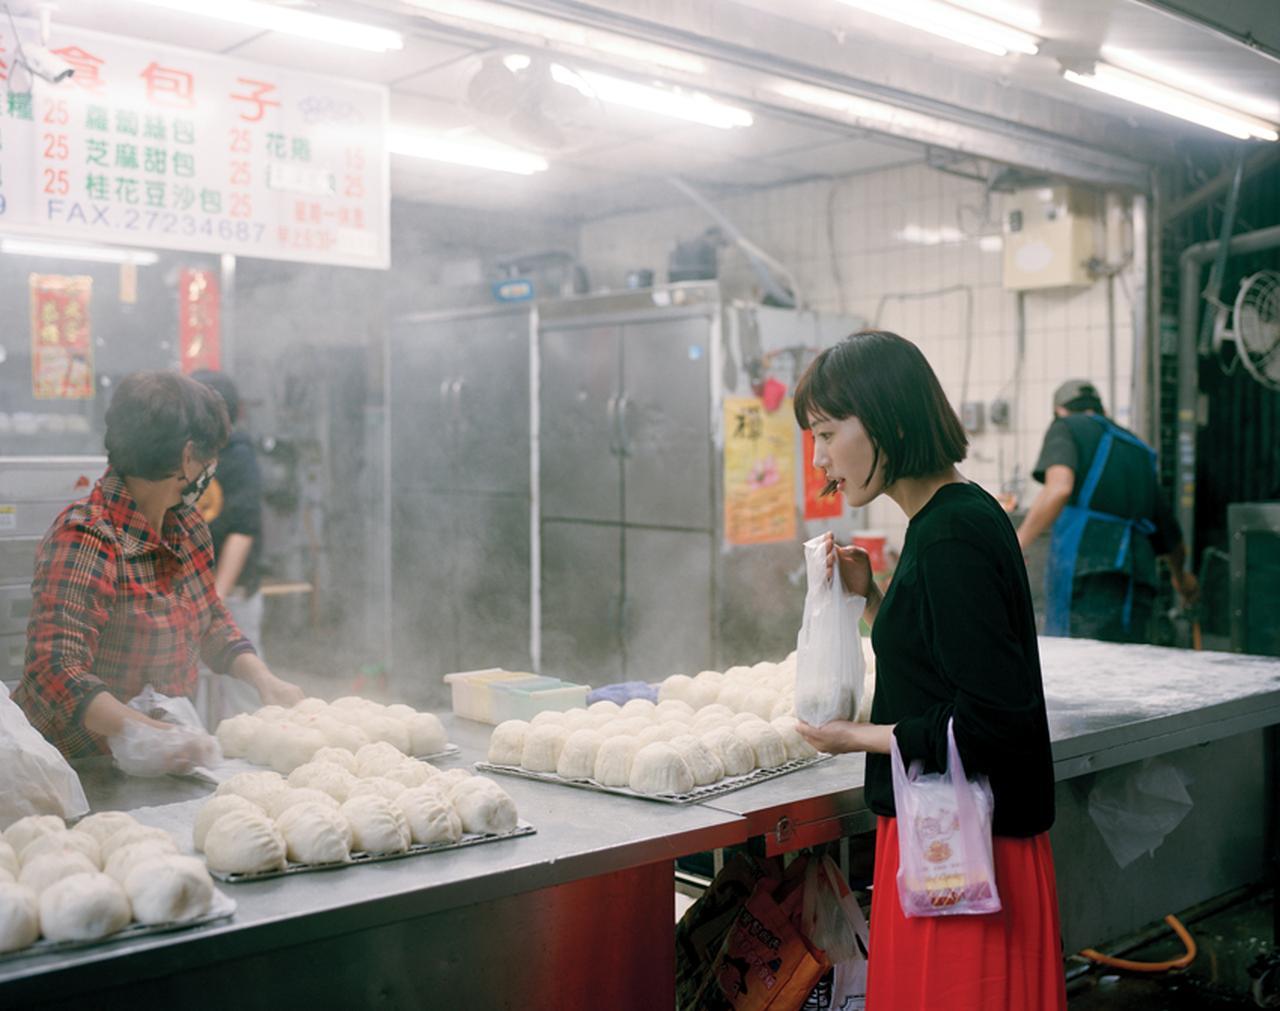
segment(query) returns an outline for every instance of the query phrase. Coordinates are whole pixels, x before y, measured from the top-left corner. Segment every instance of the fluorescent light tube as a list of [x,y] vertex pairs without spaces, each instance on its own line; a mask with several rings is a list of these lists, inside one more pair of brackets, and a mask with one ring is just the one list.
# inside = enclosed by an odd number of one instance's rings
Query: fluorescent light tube
[[939,0],[839,0],[846,5],[993,55],[1004,56],[1012,52],[1033,55],[1038,52],[1039,39],[1030,33]]
[[400,128],[392,128],[388,134],[388,150],[393,154],[488,169],[522,175],[528,175],[547,170],[549,162],[540,155],[504,145],[471,142],[448,136],[421,132]]
[[1242,139],[1255,138],[1275,142],[1280,136],[1275,125],[1142,76],[1099,62],[1093,74],[1082,74],[1066,68],[1061,72],[1067,81]]
[[154,265],[159,259],[158,254],[152,251],[105,246],[51,242],[18,238],[2,238],[0,242],[0,252],[7,254],[114,263],[126,263],[142,266]]
[[688,53],[560,19],[481,0],[407,0],[412,6],[430,13],[501,29],[550,43],[557,43],[619,58],[644,65],[697,74],[705,73],[706,65],[700,58]]
[[896,237],[902,241],[910,243],[931,246],[946,243],[954,243],[964,241],[966,237],[964,233],[954,226],[943,226],[939,228],[928,228],[910,223],[896,233]]
[[718,102],[706,95],[677,88],[665,88],[641,84],[589,71],[575,71],[558,64],[551,64],[553,80],[576,88],[585,95],[606,102],[722,129],[751,126],[754,122],[752,114],[747,110]]
[[251,0],[134,0],[155,7],[333,44],[375,52],[403,49],[403,37],[397,31]]
[[1164,62],[1150,59],[1143,53],[1104,44],[1099,51],[1099,61],[1109,66],[1124,70],[1234,111],[1259,118],[1266,124],[1280,119],[1280,102],[1274,94],[1263,98],[1258,95],[1235,91],[1217,82]]

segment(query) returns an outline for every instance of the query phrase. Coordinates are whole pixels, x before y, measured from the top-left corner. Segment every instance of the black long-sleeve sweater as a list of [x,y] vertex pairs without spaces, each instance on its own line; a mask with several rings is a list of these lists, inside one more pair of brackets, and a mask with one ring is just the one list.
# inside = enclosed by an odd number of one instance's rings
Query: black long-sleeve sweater
[[[961,483],[942,486],[909,524],[899,565],[873,624],[872,641],[877,661],[877,681],[871,716],[872,723],[896,724],[895,736],[906,764],[921,758],[928,773],[946,768],[948,719],[954,717],[957,744],[968,774],[988,774],[995,798],[993,830],[996,835],[1026,837],[1048,830],[1054,819],[1053,772],[1033,611],[1024,562],[1011,523],[999,504],[976,484]],[[868,755],[864,796],[874,813],[892,816],[895,809],[889,756]]]

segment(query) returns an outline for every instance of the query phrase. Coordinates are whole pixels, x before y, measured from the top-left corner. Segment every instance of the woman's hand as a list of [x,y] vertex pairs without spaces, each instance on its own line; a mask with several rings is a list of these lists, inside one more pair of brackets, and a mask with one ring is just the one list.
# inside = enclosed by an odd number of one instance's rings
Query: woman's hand
[[873,622],[881,600],[882,594],[873,577],[869,554],[863,549],[854,545],[840,546],[835,543],[834,535],[829,531],[825,536],[827,552],[827,573],[829,579],[838,563],[842,585],[848,593],[867,598],[867,604],[864,617],[869,626]]
[[888,753],[894,726],[846,721],[829,721],[818,728],[797,719],[796,728],[803,738],[820,751],[832,754],[857,752]]
[[264,704],[281,706],[285,708],[289,708],[302,701],[305,696],[303,689],[297,685],[279,678],[272,674],[260,681],[257,687]]
[[247,652],[237,656],[231,665],[230,674],[251,685],[258,691],[264,705],[277,705],[288,708],[300,702],[306,696],[301,688],[274,675],[261,659],[255,653]]

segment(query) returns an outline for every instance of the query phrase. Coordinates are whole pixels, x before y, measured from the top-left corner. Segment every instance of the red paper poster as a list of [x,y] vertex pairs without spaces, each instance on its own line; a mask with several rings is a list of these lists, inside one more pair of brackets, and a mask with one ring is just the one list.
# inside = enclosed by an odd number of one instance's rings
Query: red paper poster
[[803,430],[804,487],[804,516],[806,520],[841,516],[844,502],[842,496],[838,493],[823,497],[821,493],[827,482],[823,472],[812,464],[814,453],[814,438],[811,430]]
[[181,271],[179,283],[180,368],[182,372],[188,374],[201,369],[221,370],[220,341],[220,299],[218,279],[213,271],[185,268]]
[[32,275],[29,279],[32,336],[32,373],[33,395],[39,399],[88,399],[94,395],[94,368],[89,315],[92,280],[89,276]]

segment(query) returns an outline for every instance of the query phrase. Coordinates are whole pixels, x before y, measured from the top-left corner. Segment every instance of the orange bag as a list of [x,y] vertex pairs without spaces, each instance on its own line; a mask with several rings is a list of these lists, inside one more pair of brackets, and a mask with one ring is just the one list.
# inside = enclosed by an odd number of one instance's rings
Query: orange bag
[[792,864],[780,892],[786,895],[780,904],[771,892],[777,880],[762,879],[737,913],[695,1003],[702,1011],[795,1011],[801,1007],[810,992],[830,966],[823,953],[811,948],[798,929],[802,889],[793,886],[797,876],[803,882],[803,865]]

